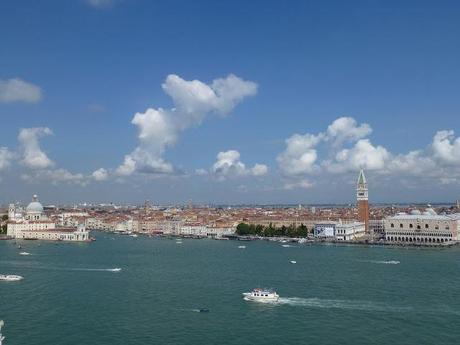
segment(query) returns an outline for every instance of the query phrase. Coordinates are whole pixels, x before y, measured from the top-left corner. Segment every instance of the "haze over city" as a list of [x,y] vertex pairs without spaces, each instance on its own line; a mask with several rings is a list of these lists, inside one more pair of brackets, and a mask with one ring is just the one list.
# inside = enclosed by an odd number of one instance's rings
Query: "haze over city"
[[38,193],[44,203],[91,202],[139,203],[148,198],[155,203],[313,203],[353,203],[357,171],[363,167],[371,187],[370,202],[452,202],[460,197],[460,176],[459,99],[456,92],[459,82],[458,3],[353,1],[311,2],[300,1],[280,2],[254,1],[247,3],[225,2],[81,0],[69,2],[43,1],[37,2],[3,1],[0,5],[0,30],[9,34],[3,35],[0,51],[0,116],[3,122],[0,143],[0,204],[29,200],[31,194]]

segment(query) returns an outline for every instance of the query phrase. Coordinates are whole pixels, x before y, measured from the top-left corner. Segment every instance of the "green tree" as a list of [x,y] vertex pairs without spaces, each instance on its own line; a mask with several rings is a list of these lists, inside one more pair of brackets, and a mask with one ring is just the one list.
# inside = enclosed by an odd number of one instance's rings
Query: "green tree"
[[246,235],[250,234],[250,228],[248,224],[244,223],[240,223],[237,225],[236,234],[239,235]]

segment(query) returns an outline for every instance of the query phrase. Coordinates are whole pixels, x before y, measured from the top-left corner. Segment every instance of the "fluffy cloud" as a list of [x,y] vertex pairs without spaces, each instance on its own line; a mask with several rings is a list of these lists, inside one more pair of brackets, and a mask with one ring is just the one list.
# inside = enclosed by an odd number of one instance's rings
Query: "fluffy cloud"
[[0,80],[0,103],[22,102],[33,103],[40,101],[42,97],[42,93],[41,88],[33,84],[24,81],[20,79],[14,78],[15,79],[4,80]]
[[444,130],[442,131],[438,131],[434,137],[431,146],[433,152],[433,156],[439,161],[444,164],[451,165],[460,165],[460,138],[455,139],[454,135],[454,131],[450,130]]
[[74,174],[65,169],[60,168],[58,169],[46,169],[33,171],[29,173],[25,173],[21,175],[21,178],[29,182],[36,182],[41,180],[50,181],[54,185],[58,185],[62,183],[75,184],[83,186],[88,183],[88,179],[82,174]]
[[22,152],[23,157],[21,163],[27,167],[33,169],[42,169],[52,167],[55,163],[49,159],[45,152],[43,152],[40,146],[39,141],[41,137],[52,135],[51,129],[44,127],[38,127],[36,128],[29,128],[21,129],[18,138]]
[[355,119],[350,117],[340,117],[333,122],[327,129],[327,134],[326,138],[333,141],[333,145],[337,147],[341,145],[346,142],[352,142],[366,137],[372,133],[372,128],[366,123],[358,125]]
[[286,140],[286,148],[277,158],[280,171],[287,181],[285,185],[287,189],[312,186],[305,176],[323,176],[327,173],[338,174],[357,171],[362,168],[386,175],[395,175],[435,180],[443,184],[459,182],[460,174],[460,138],[455,138],[453,130],[445,130],[439,131],[435,134],[431,143],[426,148],[405,153],[394,154],[384,147],[379,145],[374,145],[368,137],[372,132],[372,128],[367,124],[358,124],[355,119],[348,117],[341,117],[328,126],[327,131],[316,134],[295,134]]
[[163,90],[172,98],[174,105],[173,109],[151,108],[142,113],[136,113],[131,122],[138,127],[138,133],[139,145],[133,152],[125,156],[124,161],[116,170],[117,175],[126,176],[135,173],[171,174],[175,172],[174,166],[162,157],[166,149],[174,145],[183,131],[191,127],[200,125],[207,115],[214,114],[225,116],[242,100],[257,93],[257,84],[250,81],[245,81],[233,75],[223,78],[214,80],[210,85],[197,80],[187,81],[176,75],[169,75],[162,86]]
[[11,164],[12,159],[13,161],[14,155],[8,148],[4,147],[0,147],[0,171],[1,171],[7,168],[8,168]]
[[[87,184],[91,181],[105,181],[108,177],[108,171],[102,168],[95,171],[88,177],[80,173],[74,173],[62,168],[54,168],[56,164],[53,162],[41,148],[40,143],[40,138],[54,134],[49,127],[36,127],[34,128],[25,128],[20,130],[18,138],[20,149],[20,163],[30,170],[21,175],[21,179],[31,182],[48,181],[55,185],[63,183],[71,184],[75,184],[83,186]],[[12,154],[3,154],[0,148],[0,168],[2,164],[2,155],[8,158],[13,158]]]
[[293,176],[311,173],[318,169],[318,166],[315,164],[318,157],[316,147],[319,143],[325,137],[323,133],[317,135],[307,134],[303,135],[295,134],[285,141],[286,145],[285,151],[278,156],[277,159],[281,172],[285,175],[289,176]]
[[107,170],[103,168],[100,168],[92,173],[92,176],[94,180],[99,181],[103,181],[107,180],[109,175]]
[[268,173],[268,166],[261,164],[256,164],[251,168],[247,168],[245,164],[240,160],[240,153],[235,150],[227,150],[229,151],[219,152],[217,156],[217,160],[214,164],[211,169],[211,173],[219,180],[224,180],[230,178],[245,176],[262,176]]
[[343,149],[338,152],[335,157],[335,161],[330,162],[326,161],[323,165],[331,172],[335,173],[339,173],[351,171],[358,171],[359,169],[374,170],[381,170],[385,168],[386,163],[390,157],[390,153],[382,146],[375,146],[367,139],[360,139],[351,149]]

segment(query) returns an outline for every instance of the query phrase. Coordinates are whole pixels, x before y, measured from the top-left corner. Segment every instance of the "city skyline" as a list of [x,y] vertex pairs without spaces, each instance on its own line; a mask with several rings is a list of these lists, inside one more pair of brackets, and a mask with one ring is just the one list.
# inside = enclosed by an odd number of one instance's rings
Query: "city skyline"
[[[9,34],[4,39],[0,61],[0,115],[3,119],[0,147],[0,204],[27,199],[34,193],[54,203],[91,202],[140,202],[146,198],[158,203],[206,203],[239,204],[354,203],[355,175],[364,168],[370,188],[369,202],[453,202],[460,197],[460,147],[458,111],[460,105],[454,90],[460,79],[456,65],[460,52],[455,44],[460,28],[453,13],[460,6],[453,2],[439,6],[419,1],[415,10],[410,4],[356,2],[347,5],[294,2],[289,4],[254,2],[250,4],[217,4],[205,0],[198,4],[137,1],[87,0],[62,4],[46,1],[23,8],[12,0],[0,4],[0,26]],[[57,11],[65,21],[54,18]]]

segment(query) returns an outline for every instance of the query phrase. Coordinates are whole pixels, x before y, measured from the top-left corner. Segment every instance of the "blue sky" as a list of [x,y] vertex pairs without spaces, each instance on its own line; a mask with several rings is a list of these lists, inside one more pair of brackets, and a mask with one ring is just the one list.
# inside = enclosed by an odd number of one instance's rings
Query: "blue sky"
[[[35,192],[49,203],[83,201],[140,202],[147,198],[159,203],[187,202],[258,203],[308,203],[353,202],[356,171],[365,167],[369,181],[371,202],[417,201],[450,201],[460,197],[459,83],[460,79],[459,6],[456,2],[410,1],[183,1],[103,0],[35,1],[5,0],[0,3],[0,111],[2,122],[0,142],[0,203],[26,199]],[[158,119],[168,122],[165,131],[151,123]],[[226,88],[221,92],[212,87],[215,79]],[[128,155],[131,169],[119,170]],[[136,113],[143,114],[137,124],[131,123]],[[18,137],[21,129],[27,129],[21,142]],[[143,139],[138,136],[142,129],[147,129]],[[148,109],[165,111],[147,114]]]

